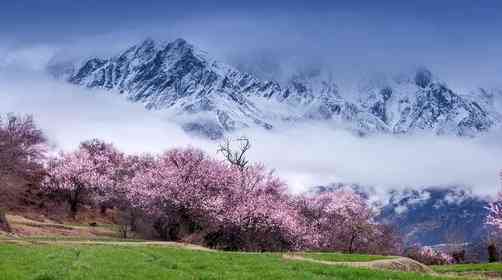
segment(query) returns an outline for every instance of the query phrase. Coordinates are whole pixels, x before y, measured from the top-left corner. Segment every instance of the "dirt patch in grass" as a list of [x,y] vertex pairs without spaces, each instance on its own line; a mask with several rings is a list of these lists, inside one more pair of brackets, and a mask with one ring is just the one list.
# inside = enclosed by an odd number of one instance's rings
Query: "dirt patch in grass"
[[432,269],[427,266],[423,264],[408,258],[402,257],[395,258],[391,259],[387,259],[361,262],[360,261],[352,262],[337,262],[318,260],[304,257],[300,255],[295,255],[287,254],[282,257],[288,260],[304,261],[331,265],[346,266],[359,268],[363,268],[376,269],[409,272],[429,273],[433,273]]
[[202,246],[200,246],[191,244],[175,242],[155,241],[104,241],[84,240],[80,241],[76,240],[37,240],[32,242],[32,243],[52,245],[102,245],[125,246],[152,246],[169,247],[173,247],[192,250],[205,251],[216,251]]
[[94,227],[82,225],[71,225],[61,224],[45,218],[40,218],[36,220],[17,215],[7,215],[7,219],[10,223],[13,235],[21,237],[71,237],[92,238],[107,237],[112,238],[117,236],[116,232],[111,227]]

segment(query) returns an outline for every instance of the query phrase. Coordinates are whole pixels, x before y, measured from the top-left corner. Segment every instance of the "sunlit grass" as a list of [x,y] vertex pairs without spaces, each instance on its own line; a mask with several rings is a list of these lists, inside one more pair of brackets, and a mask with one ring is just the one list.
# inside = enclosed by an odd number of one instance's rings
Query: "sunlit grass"
[[502,272],[502,263],[483,263],[481,264],[462,264],[452,265],[432,266],[432,267],[434,271],[442,273],[453,272],[474,272],[478,271],[483,272]]
[[318,253],[312,253],[308,252],[310,253],[306,253],[300,254],[306,258],[309,258],[317,260],[336,262],[362,262],[380,260],[391,259],[396,257],[387,256],[369,255],[353,254],[331,253],[320,252]]
[[0,280],[22,280],[26,279],[41,280],[76,279],[153,279],[272,279],[444,279],[424,274],[378,271],[325,265],[299,261],[288,261],[283,259],[280,254],[243,254],[235,252],[216,252],[194,251],[174,247],[144,246],[82,245],[75,246],[63,245],[26,245],[0,244]]

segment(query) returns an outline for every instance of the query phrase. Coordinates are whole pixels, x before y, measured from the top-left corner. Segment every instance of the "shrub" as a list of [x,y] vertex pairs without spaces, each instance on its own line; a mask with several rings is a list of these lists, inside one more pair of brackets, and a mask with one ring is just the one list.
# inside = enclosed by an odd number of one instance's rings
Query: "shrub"
[[431,247],[426,246],[424,247],[414,247],[407,250],[406,255],[408,257],[415,260],[427,265],[444,265],[456,263],[455,262],[454,258],[448,254],[442,252],[437,250],[432,249]]
[[488,252],[488,261],[491,262],[498,262],[499,260],[499,255],[495,243],[491,243],[487,248]]

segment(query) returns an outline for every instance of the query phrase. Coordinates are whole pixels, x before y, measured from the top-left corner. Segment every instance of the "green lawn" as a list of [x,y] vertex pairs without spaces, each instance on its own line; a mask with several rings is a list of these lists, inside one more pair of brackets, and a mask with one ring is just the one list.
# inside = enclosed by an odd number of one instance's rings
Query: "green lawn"
[[338,262],[362,262],[378,260],[391,259],[396,257],[385,256],[369,255],[351,254],[331,253],[327,253],[321,252],[323,253],[305,253],[301,254],[306,258],[309,258],[317,260],[325,261]]
[[33,236],[29,237],[17,238],[19,240],[36,242],[37,241],[77,241],[81,242],[92,241],[96,241],[101,242],[99,241],[108,242],[145,242],[148,240],[140,239],[127,239],[112,237],[98,237],[86,238],[75,236],[61,236],[57,237],[37,236]]
[[484,263],[482,264],[464,264],[450,265],[436,266],[432,266],[433,270],[439,273],[448,273],[452,272],[452,273],[475,272],[502,272],[502,263]]
[[77,246],[59,245],[26,245],[0,244],[0,280],[21,280],[96,279],[102,280],[113,279],[236,279],[242,280],[249,279],[425,279],[448,279],[410,273],[386,272],[325,265],[298,261],[284,261],[279,254],[249,254],[225,252],[215,252],[193,251],[177,248],[146,246],[81,245]]

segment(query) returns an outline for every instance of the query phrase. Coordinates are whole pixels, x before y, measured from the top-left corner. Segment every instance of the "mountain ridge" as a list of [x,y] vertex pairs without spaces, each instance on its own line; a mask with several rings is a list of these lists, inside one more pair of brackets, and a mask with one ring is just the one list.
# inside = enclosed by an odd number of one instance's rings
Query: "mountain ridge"
[[427,131],[437,134],[449,134],[461,136],[475,136],[499,125],[501,119],[500,112],[490,107],[488,95],[480,90],[468,96],[458,94],[436,79],[428,69],[419,69],[413,77],[389,80],[381,84],[371,84],[359,90],[357,101],[347,101],[340,93],[338,85],[332,80],[321,79],[319,73],[295,74],[285,86],[273,80],[264,80],[213,59],[205,52],[196,48],[182,38],[161,45],[152,39],[147,39],[110,58],[89,58],[80,65],[57,64],[49,66],[49,71],[55,76],[80,86],[110,90],[126,96],[130,101],[142,103],[149,110],[168,110],[186,131],[214,139],[221,138],[227,133],[250,127],[261,127],[265,129],[273,129],[282,123],[301,122],[314,120],[326,122],[335,126],[342,126],[362,135],[377,133],[389,133],[400,134]]

